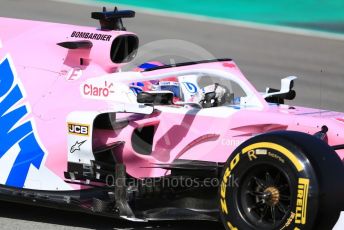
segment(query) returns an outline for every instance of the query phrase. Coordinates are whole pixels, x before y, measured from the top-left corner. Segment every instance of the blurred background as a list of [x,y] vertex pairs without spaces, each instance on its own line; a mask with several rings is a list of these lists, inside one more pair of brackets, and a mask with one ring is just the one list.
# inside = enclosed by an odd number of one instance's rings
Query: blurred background
[[186,0],[160,0],[156,1],[148,0],[115,0],[102,1],[105,3],[114,3],[130,5],[152,9],[167,10],[171,12],[193,14],[222,19],[230,19],[267,24],[288,26],[339,33],[344,33],[344,1],[340,0],[278,0],[242,0],[238,1],[228,0]]
[[[137,11],[136,19],[128,19],[123,22],[128,30],[138,34],[141,44],[140,52],[147,52],[157,45],[166,49],[155,50],[154,58],[163,59],[168,64],[187,59],[202,59],[210,57],[223,58],[233,58],[250,81],[262,92],[267,87],[279,88],[281,78],[292,75],[299,76],[295,87],[297,94],[296,99],[290,103],[344,112],[344,0],[242,0],[238,1],[230,0],[125,0],[107,1],[85,0],[0,0],[0,17],[18,18],[97,27],[98,22],[90,18],[91,11],[100,11],[102,6],[112,8],[116,5],[123,9],[132,9]],[[1,229],[147,229],[187,229],[191,227],[201,229],[221,229],[220,225],[211,225],[202,223],[142,225],[115,224],[111,221],[82,215],[67,215],[63,212],[43,209],[33,209],[15,205],[2,203],[0,218]],[[191,56],[189,49],[190,44],[194,48]],[[168,58],[168,54],[173,54],[173,58]]]

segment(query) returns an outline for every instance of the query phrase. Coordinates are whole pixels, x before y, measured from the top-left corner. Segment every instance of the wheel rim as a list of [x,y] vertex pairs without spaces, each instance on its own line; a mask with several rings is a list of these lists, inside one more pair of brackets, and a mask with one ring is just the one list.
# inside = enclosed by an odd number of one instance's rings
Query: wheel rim
[[249,223],[261,229],[269,229],[279,225],[288,218],[288,214],[290,214],[291,204],[291,189],[290,182],[287,175],[280,169],[268,164],[262,164],[260,165],[256,165],[244,175],[243,180],[241,180],[239,194],[238,192],[240,203],[238,205],[243,216]]

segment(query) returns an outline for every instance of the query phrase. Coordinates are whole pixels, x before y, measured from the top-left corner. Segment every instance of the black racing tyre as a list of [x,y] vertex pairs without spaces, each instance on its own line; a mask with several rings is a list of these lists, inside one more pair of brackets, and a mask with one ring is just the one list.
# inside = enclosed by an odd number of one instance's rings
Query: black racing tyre
[[304,133],[289,131],[279,131],[260,135],[246,141],[235,150],[224,165],[219,192],[220,215],[226,229],[231,230],[268,230],[283,229],[304,230],[313,229],[320,230],[332,229],[337,221],[343,207],[343,199],[344,189],[342,179],[344,172],[343,164],[334,150],[321,140]]

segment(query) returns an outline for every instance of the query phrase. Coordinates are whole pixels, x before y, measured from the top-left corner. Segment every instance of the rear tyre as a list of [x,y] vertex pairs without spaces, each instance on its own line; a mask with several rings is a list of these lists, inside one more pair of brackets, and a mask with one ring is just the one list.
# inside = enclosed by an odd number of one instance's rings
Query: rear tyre
[[332,228],[338,219],[343,202],[342,195],[344,191],[341,178],[344,172],[343,165],[337,154],[324,142],[310,135],[298,132],[285,131],[269,133],[254,137],[237,148],[229,158],[224,166],[219,194],[220,206],[220,214],[226,229],[263,230],[286,229],[300,230],[315,229],[324,230]]

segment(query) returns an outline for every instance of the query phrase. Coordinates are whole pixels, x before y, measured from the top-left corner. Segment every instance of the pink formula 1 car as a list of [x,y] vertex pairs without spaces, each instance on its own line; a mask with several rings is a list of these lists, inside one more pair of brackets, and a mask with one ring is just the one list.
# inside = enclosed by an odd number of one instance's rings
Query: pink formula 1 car
[[48,206],[137,221],[168,220],[199,220],[222,221],[226,229],[294,229],[332,229],[344,207],[343,159],[344,155],[344,113],[284,105],[285,100],[292,100],[296,95],[293,87],[296,76],[282,79],[281,89],[269,89],[264,93],[258,92],[243,75],[231,59],[211,60],[178,64],[171,66],[154,63],[146,63],[138,67],[138,71],[122,72],[121,67],[134,59],[138,45],[138,37],[123,27],[122,18],[135,16],[133,11],[105,11],[92,13],[92,18],[99,20],[101,25],[100,29],[32,21],[0,18],[0,198],[6,200]]

